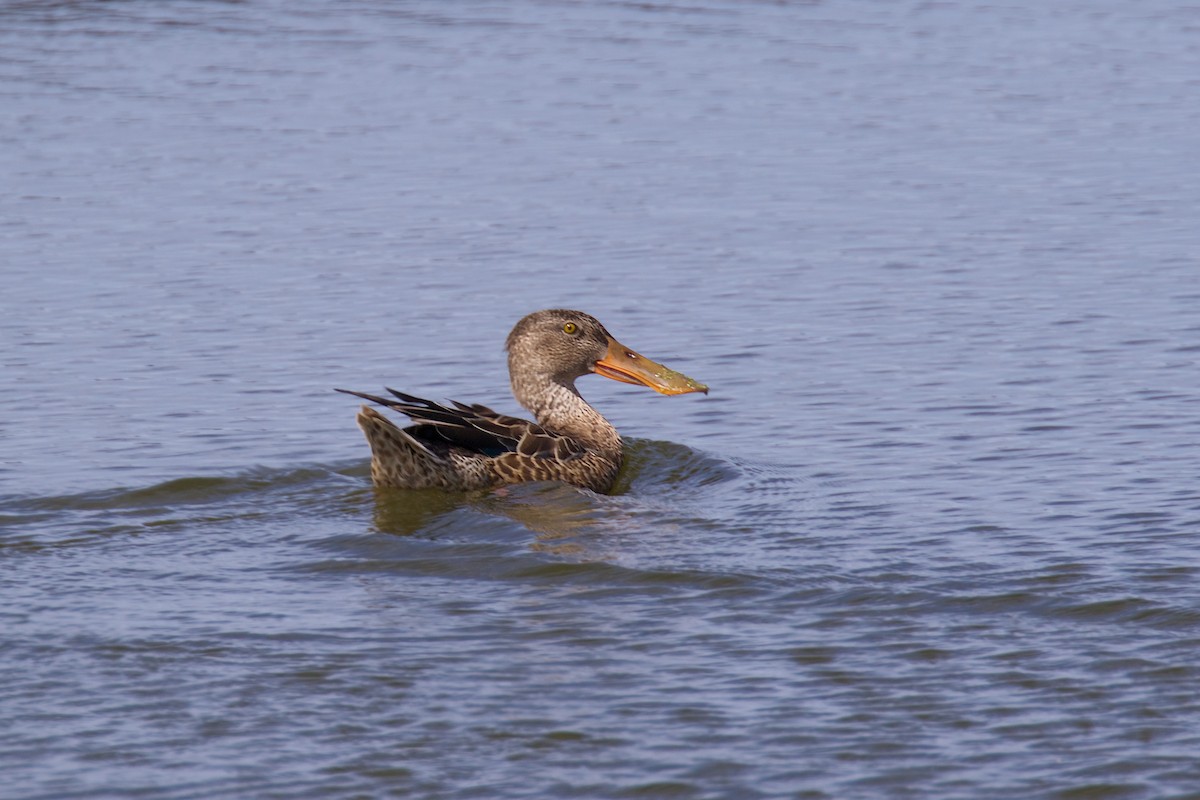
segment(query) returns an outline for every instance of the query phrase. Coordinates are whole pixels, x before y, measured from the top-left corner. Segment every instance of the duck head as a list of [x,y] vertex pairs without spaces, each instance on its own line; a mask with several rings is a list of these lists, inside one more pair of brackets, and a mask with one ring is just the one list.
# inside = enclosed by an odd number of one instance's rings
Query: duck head
[[574,390],[574,379],[592,373],[621,382],[645,386],[667,395],[697,392],[707,393],[707,386],[647,358],[616,340],[597,319],[578,310],[552,309],[530,313],[516,324],[506,340],[510,373],[515,390],[527,381],[541,382],[547,380]]

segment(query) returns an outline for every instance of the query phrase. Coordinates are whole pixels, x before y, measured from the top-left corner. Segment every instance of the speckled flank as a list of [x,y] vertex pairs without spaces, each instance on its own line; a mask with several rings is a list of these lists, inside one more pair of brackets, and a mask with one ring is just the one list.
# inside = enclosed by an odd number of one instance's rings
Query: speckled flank
[[599,492],[605,492],[610,489],[621,466],[622,457],[620,453],[612,454],[590,453],[566,463],[526,456],[511,452],[491,460],[491,471],[498,485],[547,480],[559,480]]

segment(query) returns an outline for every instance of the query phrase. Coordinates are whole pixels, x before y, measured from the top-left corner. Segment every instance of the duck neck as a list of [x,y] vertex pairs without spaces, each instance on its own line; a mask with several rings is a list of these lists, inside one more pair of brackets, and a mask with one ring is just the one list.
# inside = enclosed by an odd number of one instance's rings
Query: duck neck
[[619,453],[621,449],[621,439],[614,426],[578,394],[573,381],[562,383],[549,379],[519,379],[514,376],[512,382],[513,393],[518,401],[533,413],[539,425],[551,432],[568,436],[600,450]]

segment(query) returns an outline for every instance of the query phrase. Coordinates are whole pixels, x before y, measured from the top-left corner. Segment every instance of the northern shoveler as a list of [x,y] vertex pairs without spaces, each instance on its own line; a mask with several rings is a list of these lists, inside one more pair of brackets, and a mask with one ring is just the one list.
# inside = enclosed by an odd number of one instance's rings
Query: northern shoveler
[[483,405],[452,402],[446,406],[388,388],[394,399],[349,390],[337,389],[406,414],[418,424],[402,428],[370,406],[363,406],[356,419],[372,450],[372,479],[376,486],[406,488],[481,489],[524,482],[558,480],[600,492],[609,491],[622,464],[622,440],[614,427],[578,394],[574,380],[591,372],[621,382],[647,386],[668,395],[708,391],[708,387],[650,360],[619,343],[596,318],[579,311],[557,309],[534,312],[520,320],[508,336],[506,345],[512,391],[518,401],[535,415],[536,423],[496,413]]

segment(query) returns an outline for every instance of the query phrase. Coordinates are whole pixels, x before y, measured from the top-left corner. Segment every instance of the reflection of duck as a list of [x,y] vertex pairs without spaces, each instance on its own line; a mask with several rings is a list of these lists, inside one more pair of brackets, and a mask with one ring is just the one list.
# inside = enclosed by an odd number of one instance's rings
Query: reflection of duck
[[403,429],[371,407],[363,406],[356,418],[372,449],[372,479],[377,486],[408,488],[478,489],[532,481],[559,480],[597,491],[609,490],[622,463],[622,440],[613,426],[580,396],[573,382],[591,372],[619,381],[647,386],[665,395],[708,391],[706,386],[647,359],[617,342],[595,318],[574,310],[544,310],[523,317],[506,339],[512,391],[519,402],[534,413],[537,423],[502,415],[478,404],[443,405],[388,389],[396,399],[339,389],[406,414],[418,423]]

